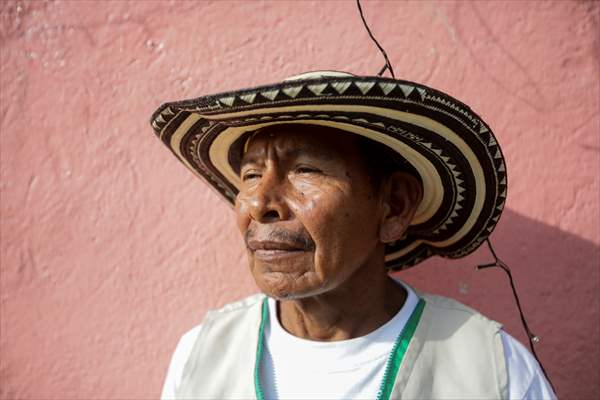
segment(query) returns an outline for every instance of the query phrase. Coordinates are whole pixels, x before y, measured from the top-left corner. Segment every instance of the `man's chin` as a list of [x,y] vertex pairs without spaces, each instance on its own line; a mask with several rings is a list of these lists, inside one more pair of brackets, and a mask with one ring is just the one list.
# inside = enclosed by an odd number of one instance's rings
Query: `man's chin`
[[299,272],[293,273],[292,272],[265,272],[255,277],[256,284],[262,292],[268,296],[277,300],[292,300],[305,298],[313,295],[315,291],[311,284],[311,272]]

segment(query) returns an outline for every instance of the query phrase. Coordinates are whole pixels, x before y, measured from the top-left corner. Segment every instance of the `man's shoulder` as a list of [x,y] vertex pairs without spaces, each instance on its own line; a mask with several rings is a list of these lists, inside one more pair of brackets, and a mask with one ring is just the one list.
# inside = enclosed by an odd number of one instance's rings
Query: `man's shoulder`
[[[261,304],[266,295],[256,294],[243,299],[229,303],[219,308],[208,311],[201,324],[197,325],[183,335],[178,344],[172,359],[162,393],[162,398],[176,398],[180,390],[184,398],[193,397],[185,395],[186,391],[197,389],[196,385],[209,385],[211,381],[210,377],[216,360],[229,365],[250,365],[254,354],[253,346],[248,346],[248,343],[256,343],[258,339],[258,329],[244,329],[250,327],[257,327],[260,322],[260,314]],[[198,377],[204,377],[203,379],[189,378],[193,376]]]
[[223,306],[219,308],[210,310],[209,313],[215,313],[222,314],[233,313],[247,310],[247,309],[256,307],[261,304],[266,296],[262,293],[258,293],[249,296],[243,299],[228,303]]
[[426,302],[436,307],[448,310],[452,310],[465,313],[473,314],[477,314],[482,315],[478,311],[452,298],[439,295],[431,294],[427,293],[417,292],[419,297],[423,298]]
[[423,293],[419,293],[419,297],[423,298],[430,309],[435,315],[435,320],[454,319],[468,320],[491,327],[494,331],[498,330],[503,326],[499,323],[490,319],[476,310],[454,299],[442,296]]
[[194,326],[183,334],[180,340],[178,347],[182,346],[190,349],[203,331],[204,328],[209,325],[212,319],[218,318],[218,316],[231,316],[235,318],[237,313],[244,312],[260,306],[266,295],[259,293],[247,297],[243,299],[228,303],[219,308],[208,310],[202,322]]
[[239,320],[245,315],[255,314],[260,313],[261,305],[266,295],[259,293],[246,297],[246,298],[229,303],[219,308],[209,310],[206,314],[202,323],[204,325],[210,324],[215,320],[220,320],[225,321],[229,320],[232,322]]

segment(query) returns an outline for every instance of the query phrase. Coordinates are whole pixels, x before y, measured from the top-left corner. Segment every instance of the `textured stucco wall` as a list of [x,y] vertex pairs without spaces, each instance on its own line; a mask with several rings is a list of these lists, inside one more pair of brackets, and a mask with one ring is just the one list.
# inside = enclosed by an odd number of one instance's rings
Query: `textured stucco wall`
[[[274,81],[306,70],[335,69],[374,75],[384,62],[362,27],[353,2],[84,2],[0,1],[1,279],[0,398],[156,398],[172,351],[180,334],[200,321],[206,310],[254,292],[230,209],[178,163],[154,136],[147,122],[151,113],[161,102]],[[439,88],[468,103],[492,126],[506,154],[510,182],[507,208],[493,237],[498,252],[512,267],[530,325],[542,339],[537,349],[563,398],[598,398],[600,391],[599,249],[600,93],[599,2],[375,2],[364,2],[366,16],[389,55],[398,76]],[[466,259],[452,262],[436,259],[401,275],[421,289],[455,297],[505,324],[507,331],[525,340],[506,278],[497,270],[474,271],[474,265],[490,258],[483,249]]]

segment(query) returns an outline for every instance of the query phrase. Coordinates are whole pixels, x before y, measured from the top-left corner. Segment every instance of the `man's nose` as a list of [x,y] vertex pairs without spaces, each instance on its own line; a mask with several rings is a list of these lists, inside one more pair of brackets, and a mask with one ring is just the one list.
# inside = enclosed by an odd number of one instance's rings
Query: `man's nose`
[[250,205],[249,209],[251,218],[260,223],[267,223],[280,221],[289,219],[290,211],[286,202],[285,194],[286,186],[285,179],[274,171],[269,171],[264,174],[259,185],[255,190],[250,197]]

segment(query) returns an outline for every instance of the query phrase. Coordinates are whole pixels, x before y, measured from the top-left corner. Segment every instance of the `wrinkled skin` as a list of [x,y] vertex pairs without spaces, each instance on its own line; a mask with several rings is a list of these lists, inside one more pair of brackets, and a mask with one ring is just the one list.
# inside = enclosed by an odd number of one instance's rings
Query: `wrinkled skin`
[[375,186],[369,176],[367,164],[353,136],[339,131],[313,126],[279,125],[253,136],[244,155],[240,174],[242,182],[236,202],[237,223],[247,244],[250,269],[259,288],[268,295],[280,300],[281,319],[285,328],[296,335],[324,340],[333,340],[354,336],[373,329],[378,326],[362,327],[352,319],[361,318],[364,326],[384,323],[402,306],[404,291],[388,279],[384,264],[384,243],[398,239],[405,231],[420,199],[420,187],[414,178],[399,173],[396,178]]

